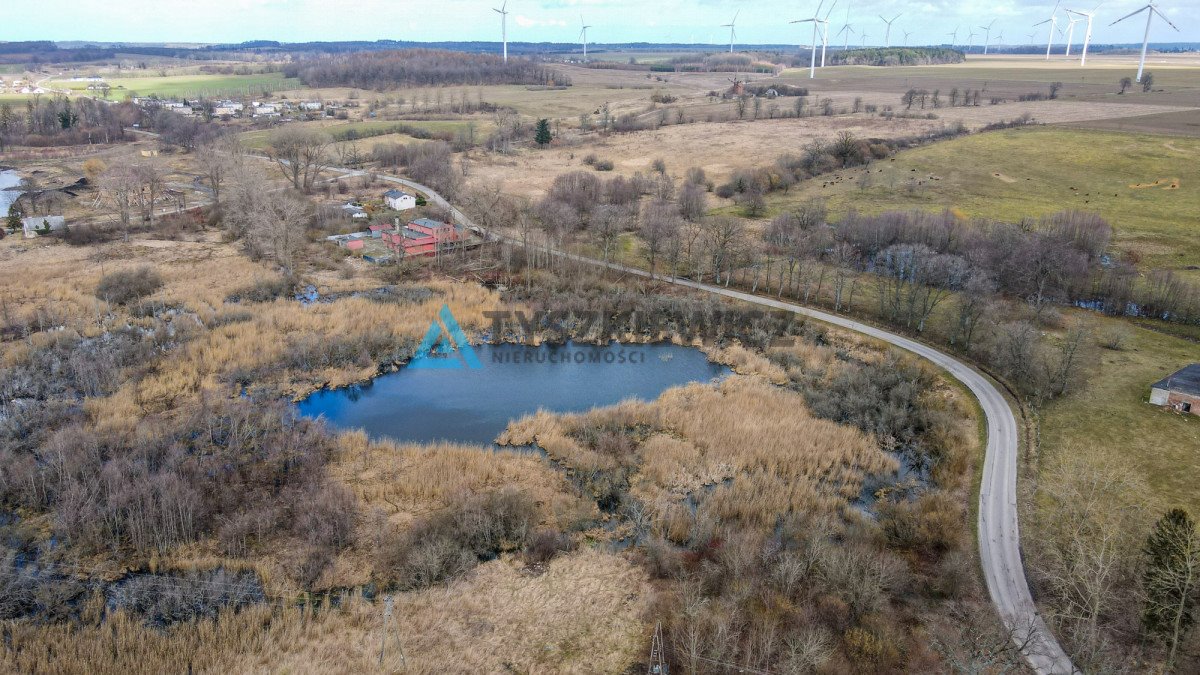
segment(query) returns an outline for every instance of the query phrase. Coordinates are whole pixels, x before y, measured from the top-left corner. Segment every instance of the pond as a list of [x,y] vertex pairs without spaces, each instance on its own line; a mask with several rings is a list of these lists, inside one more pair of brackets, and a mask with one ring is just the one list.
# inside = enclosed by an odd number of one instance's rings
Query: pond
[[557,413],[580,412],[617,403],[629,398],[653,400],[668,388],[692,382],[706,382],[730,374],[729,368],[710,362],[700,350],[671,344],[629,345],[587,345],[568,343],[559,345],[481,345],[474,348],[482,367],[454,369],[425,369],[406,367],[378,377],[369,383],[341,389],[319,391],[297,404],[301,413],[309,418],[323,417],[335,429],[364,429],[371,438],[388,438],[402,442],[430,443],[440,440],[489,446],[511,421],[542,408]]
[[16,201],[22,193],[18,190],[11,188],[17,188],[21,184],[21,180],[16,171],[10,170],[0,170],[0,220],[7,217],[10,205]]

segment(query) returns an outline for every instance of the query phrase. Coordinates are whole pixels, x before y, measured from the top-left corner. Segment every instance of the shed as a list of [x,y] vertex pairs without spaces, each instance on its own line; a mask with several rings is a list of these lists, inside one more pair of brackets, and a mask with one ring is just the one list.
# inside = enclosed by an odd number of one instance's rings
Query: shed
[[1166,407],[1182,412],[1200,415],[1200,363],[1194,363],[1181,369],[1152,385],[1151,390],[1150,402],[1155,405]]
[[62,216],[48,216],[34,216],[22,218],[22,225],[25,238],[32,238],[37,236],[42,233],[65,230],[66,226],[65,218]]

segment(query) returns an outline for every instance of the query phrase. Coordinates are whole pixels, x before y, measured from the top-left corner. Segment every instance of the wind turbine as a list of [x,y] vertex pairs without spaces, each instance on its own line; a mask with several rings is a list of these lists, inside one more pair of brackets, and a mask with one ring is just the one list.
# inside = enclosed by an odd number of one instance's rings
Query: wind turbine
[[838,0],[834,0],[826,14],[824,19],[822,22],[822,41],[821,60],[820,67],[825,68],[825,63],[826,50],[828,43],[829,18]]
[[885,18],[881,15],[879,17],[887,26],[885,33],[885,48],[890,47],[890,30],[894,21],[899,18],[902,14],[897,14],[893,19],[889,20]]
[[824,20],[820,15],[820,10],[825,0],[821,0],[812,18],[791,21],[790,24],[809,23],[813,24],[812,44],[810,63],[810,79],[815,78],[816,58],[816,49],[819,29]]
[[1073,39],[1074,25],[1084,20],[1081,18],[1072,17],[1070,11],[1066,11],[1067,15],[1068,23],[1066,34],[1065,36],[1066,42],[1065,56],[1070,56]]
[[902,31],[904,34],[904,41],[903,46],[907,48],[907,44],[910,34],[911,36],[911,31]]
[[853,28],[849,24],[845,24],[842,28],[837,35],[844,35],[844,45],[843,50],[846,51],[848,50],[848,45],[849,35],[854,32]]
[[493,10],[501,15],[502,19],[502,31],[503,53],[503,60],[506,64],[508,60],[507,46],[506,27],[507,12],[506,9],[507,0],[504,0],[500,9],[493,8]]
[[848,3],[846,10],[846,18],[843,26],[837,35],[845,34],[845,40],[843,49],[844,51],[848,50],[848,43],[849,35],[855,31],[849,23],[849,17],[850,7]]
[[984,56],[988,53],[988,49],[990,45],[990,30],[992,26],[995,22],[994,18],[987,26],[978,26],[985,30],[985,40],[983,52]]
[[995,40],[996,47],[1002,44],[1003,40],[1003,31],[1001,30]]
[[1049,23],[1048,40],[1046,51],[1046,60],[1050,60],[1050,55],[1053,42],[1053,37],[1055,29],[1057,26],[1057,18],[1056,14],[1060,3],[1056,3],[1049,18],[1043,21],[1033,24],[1034,27]]
[[865,33],[861,33],[862,41],[862,47],[865,48],[866,46],[866,42],[869,36]]
[[969,30],[968,43],[966,49],[966,51],[968,54],[973,46],[973,40],[976,35],[973,30]]
[[587,47],[588,43],[586,30],[591,27],[584,22],[582,15],[581,16],[581,23],[582,29],[580,34],[580,38],[582,42],[583,50],[583,61],[587,62]]
[[956,26],[955,30],[952,32],[945,35],[952,37],[950,45],[952,47],[956,46],[957,40],[957,34],[959,30],[960,26]]
[[1086,26],[1081,55],[1081,66],[1086,65],[1086,58],[1088,49],[1092,35],[1092,24],[1095,12],[1099,5],[1090,12],[1086,12],[1068,9],[1064,10],[1069,14],[1073,14],[1086,19]]
[[1148,43],[1148,39],[1151,22],[1154,14],[1157,14],[1169,25],[1179,33],[1179,30],[1162,12],[1158,10],[1155,4],[1150,3],[1112,23],[1110,26],[1125,20],[1141,12],[1146,11],[1147,15],[1146,25],[1136,81],[1140,83],[1143,72]]
[[735,15],[730,24],[726,24],[721,26],[730,28],[730,53],[734,53],[734,42],[736,35],[735,28],[736,20],[741,11],[739,9],[735,14]]

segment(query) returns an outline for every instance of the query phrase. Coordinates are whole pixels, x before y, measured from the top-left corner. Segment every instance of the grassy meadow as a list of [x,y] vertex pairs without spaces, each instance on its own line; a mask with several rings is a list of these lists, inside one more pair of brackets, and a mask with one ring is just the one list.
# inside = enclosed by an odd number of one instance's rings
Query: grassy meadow
[[[120,99],[126,96],[157,96],[162,98],[217,97],[225,95],[260,95],[293,88],[298,84],[296,80],[284,78],[280,73],[266,73],[250,75],[219,75],[189,73],[158,76],[105,78],[111,88],[110,99]],[[90,83],[68,80],[52,80],[48,86],[58,89],[86,92]]]
[[[772,215],[815,197],[825,199],[834,218],[852,209],[871,213],[892,210],[921,209],[930,210],[953,209],[966,216],[1016,221],[1069,209],[1095,211],[1112,223],[1118,250],[1136,252],[1145,266],[1180,270],[1200,264],[1200,139],[1043,127],[971,135],[899,153],[894,158],[807,182],[788,193],[769,199]],[[1167,189],[1175,178],[1179,180],[1179,189]]]
[[1140,471],[1153,489],[1163,508],[1182,506],[1194,513],[1200,512],[1200,492],[1196,488],[1200,475],[1200,418],[1166,411],[1148,403],[1150,385],[1183,366],[1200,360],[1200,347],[1197,343],[1144,328],[1131,326],[1123,320],[1097,317],[1097,330],[1106,330],[1123,323],[1131,332],[1127,347],[1119,351],[1102,349],[1090,368],[1088,385],[1069,397],[1051,403],[1041,413],[1042,465],[1065,453],[1094,453],[1122,459]]

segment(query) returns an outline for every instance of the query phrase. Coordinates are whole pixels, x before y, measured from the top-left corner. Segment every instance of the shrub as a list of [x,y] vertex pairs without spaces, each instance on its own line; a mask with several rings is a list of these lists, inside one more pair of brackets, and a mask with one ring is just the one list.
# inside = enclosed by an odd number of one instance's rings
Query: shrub
[[614,170],[614,162],[610,160],[597,160],[593,165],[595,170],[605,172]]
[[295,281],[287,277],[277,277],[269,279],[260,279],[249,285],[235,290],[226,298],[226,302],[235,303],[245,302],[252,303],[270,302],[277,298],[291,294],[295,288]]
[[97,298],[113,303],[123,305],[152,294],[164,285],[161,278],[153,268],[147,266],[130,271],[119,271],[110,273],[101,278],[95,293]]

